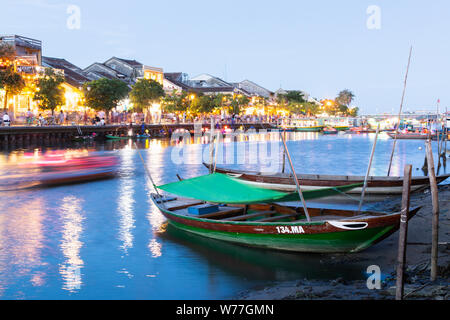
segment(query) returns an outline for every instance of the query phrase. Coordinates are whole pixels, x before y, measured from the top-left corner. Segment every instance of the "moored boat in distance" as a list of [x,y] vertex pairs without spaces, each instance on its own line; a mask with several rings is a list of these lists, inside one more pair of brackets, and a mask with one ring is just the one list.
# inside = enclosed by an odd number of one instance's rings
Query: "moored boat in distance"
[[279,127],[282,130],[284,130],[292,132],[321,132],[325,126],[322,124],[320,124],[318,120],[305,118],[306,119],[284,119],[282,123]]
[[430,135],[426,133],[413,133],[415,132],[402,133],[388,132],[387,135],[393,139],[413,139],[415,140],[420,139],[424,140],[428,139],[428,137],[432,138],[436,135]]
[[325,127],[323,130],[323,134],[337,134],[338,132],[339,131],[335,128],[331,127]]
[[117,136],[109,134],[107,134],[106,133],[105,138],[111,140],[117,140],[130,139],[133,137],[131,136],[125,136],[127,135],[121,136]]
[[351,134],[355,134],[370,133],[374,133],[377,131],[366,126],[360,126],[358,127],[353,127],[346,131],[346,133]]
[[338,131],[346,131],[350,129],[350,127],[348,126],[334,126],[332,127]]
[[[260,172],[239,170],[216,167],[216,172],[227,174],[253,185],[274,190],[287,191],[292,191],[296,189],[292,174],[285,173],[269,174],[264,174]],[[298,180],[303,190],[341,186],[351,183],[363,183],[365,176],[337,175],[297,174]],[[369,176],[367,188],[365,194],[402,194],[403,177],[385,176]],[[411,192],[422,190],[429,186],[429,177],[423,176],[413,176],[411,180]],[[436,176],[437,183],[441,183],[448,178],[450,174]],[[351,193],[360,194],[363,189],[358,187],[346,192]],[[208,164],[204,163],[205,167],[209,168]]]

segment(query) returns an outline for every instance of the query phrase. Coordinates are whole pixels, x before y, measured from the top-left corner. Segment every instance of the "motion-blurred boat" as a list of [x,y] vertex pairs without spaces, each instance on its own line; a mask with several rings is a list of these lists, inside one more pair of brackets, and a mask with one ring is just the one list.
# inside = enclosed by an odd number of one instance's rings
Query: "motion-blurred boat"
[[117,172],[118,164],[118,157],[114,155],[105,155],[101,154],[89,155],[69,155],[62,152],[52,153],[41,156],[36,156],[32,154],[25,154],[22,163],[6,165],[5,173],[0,176],[0,191],[6,191],[36,187],[45,187],[84,182],[114,177]]

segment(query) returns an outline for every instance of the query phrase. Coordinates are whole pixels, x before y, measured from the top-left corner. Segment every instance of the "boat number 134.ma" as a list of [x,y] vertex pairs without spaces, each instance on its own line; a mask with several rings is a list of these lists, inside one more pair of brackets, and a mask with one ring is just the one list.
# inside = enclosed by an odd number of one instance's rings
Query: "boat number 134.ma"
[[304,229],[300,226],[277,226],[276,228],[278,233],[285,234],[298,234],[305,233]]

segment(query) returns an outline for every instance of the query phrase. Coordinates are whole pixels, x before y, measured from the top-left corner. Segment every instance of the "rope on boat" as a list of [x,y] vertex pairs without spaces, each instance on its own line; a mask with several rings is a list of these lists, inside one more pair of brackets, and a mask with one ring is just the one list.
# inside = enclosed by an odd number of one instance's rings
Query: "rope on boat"
[[162,196],[159,192],[155,183],[154,182],[150,173],[140,152],[135,141],[133,141],[134,146],[137,151],[139,156],[142,163],[147,176],[150,180],[158,196],[161,201],[162,205],[165,206],[164,204],[164,200]]
[[[335,187],[332,187],[332,189],[343,195],[356,202],[360,202],[360,199],[358,199],[354,197],[351,196],[345,192],[342,191]],[[377,206],[377,204],[369,204],[371,205],[366,205],[366,207],[370,209],[370,208],[374,207],[373,208]]]

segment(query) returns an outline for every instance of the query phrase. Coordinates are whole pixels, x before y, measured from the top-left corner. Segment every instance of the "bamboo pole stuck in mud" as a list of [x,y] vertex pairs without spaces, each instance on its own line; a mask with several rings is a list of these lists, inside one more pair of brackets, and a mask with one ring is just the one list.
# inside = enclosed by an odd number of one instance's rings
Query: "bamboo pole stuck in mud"
[[411,45],[408,61],[404,82],[403,92],[400,106],[399,110],[397,128],[396,126],[395,134],[392,151],[391,154],[390,159],[387,176],[391,176],[390,175],[392,164],[393,156],[395,151],[396,143],[400,125],[401,120],[401,116],[404,100],[405,95],[408,76],[410,65],[412,53],[412,47]]
[[402,198],[402,205],[400,221],[399,240],[398,250],[397,265],[396,293],[396,300],[403,300],[404,290],[404,275],[406,255],[407,241],[407,236],[408,220],[410,201],[410,195],[411,177],[412,165],[406,165],[404,169],[403,187]]
[[364,181],[363,189],[362,190],[361,197],[358,208],[358,212],[361,212],[362,205],[364,200],[365,193],[367,186],[371,168],[372,164],[372,162],[376,146],[380,128],[380,124],[378,124],[376,132],[375,140],[373,144],[368,166],[366,174]]
[[437,276],[438,247],[439,215],[439,207],[438,190],[435,172],[434,169],[434,163],[432,151],[431,141],[427,139],[426,146],[426,150],[428,166],[429,177],[430,183],[430,187],[432,199],[432,236],[431,259],[431,272],[430,277],[431,281],[435,281]]
[[311,221],[305,201],[301,189],[293,164],[285,141],[280,131],[280,136],[282,140],[285,152],[290,165],[294,180],[296,184],[297,191],[300,197],[305,214],[307,218],[308,223],[309,222]]

